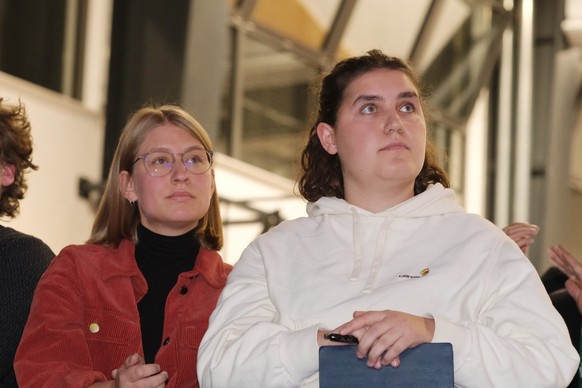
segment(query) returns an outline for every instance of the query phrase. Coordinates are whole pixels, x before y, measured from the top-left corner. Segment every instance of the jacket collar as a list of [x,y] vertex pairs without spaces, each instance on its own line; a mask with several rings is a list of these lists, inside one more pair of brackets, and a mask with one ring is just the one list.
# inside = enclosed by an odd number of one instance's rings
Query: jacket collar
[[[129,240],[122,240],[118,247],[108,247],[112,252],[108,255],[111,259],[106,259],[103,264],[103,281],[119,276],[132,278],[136,294],[144,295],[147,290],[147,285],[145,279],[139,269],[135,260],[135,244]],[[216,251],[201,247],[193,269],[181,275],[192,278],[201,275],[209,285],[215,288],[222,288],[226,283],[229,265],[224,264],[219,254]]]
[[187,276],[195,276],[199,274],[203,276],[206,282],[211,286],[215,288],[223,288],[226,284],[227,276],[229,271],[226,269],[231,267],[224,263],[217,251],[202,247],[201,247],[193,270],[187,273]]

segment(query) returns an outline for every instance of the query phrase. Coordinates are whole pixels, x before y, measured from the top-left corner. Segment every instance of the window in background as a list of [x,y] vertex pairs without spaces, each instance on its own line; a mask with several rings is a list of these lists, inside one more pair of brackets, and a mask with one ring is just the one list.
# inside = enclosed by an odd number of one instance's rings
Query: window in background
[[308,124],[313,105],[310,95],[310,86],[317,72],[305,64],[292,53],[275,50],[254,40],[249,40],[244,55],[244,73],[243,138],[241,150],[241,159],[247,162],[291,179],[295,179],[298,157],[305,140],[304,132]]
[[41,1],[33,0],[2,0],[0,4],[0,70],[7,73],[72,97],[79,98],[81,93],[80,76],[82,60],[82,45],[84,33],[85,9],[85,0],[70,1],[62,0]]

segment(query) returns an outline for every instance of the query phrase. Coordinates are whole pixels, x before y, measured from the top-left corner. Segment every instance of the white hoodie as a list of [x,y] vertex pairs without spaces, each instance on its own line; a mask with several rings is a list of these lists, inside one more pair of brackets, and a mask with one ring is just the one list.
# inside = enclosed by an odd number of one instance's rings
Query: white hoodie
[[353,311],[396,310],[435,319],[434,342],[449,342],[453,344],[456,387],[566,387],[571,380],[579,364],[579,357],[571,342],[564,322],[552,305],[535,269],[513,241],[497,227],[479,216],[466,213],[455,200],[453,191],[436,183],[424,192],[388,210],[372,213],[335,198],[323,198],[307,207],[309,217],[284,222],[249,245],[235,265],[210,321],[210,326],[201,343],[198,360],[198,376],[202,387],[255,387],[318,386],[317,328],[333,329],[352,319]]

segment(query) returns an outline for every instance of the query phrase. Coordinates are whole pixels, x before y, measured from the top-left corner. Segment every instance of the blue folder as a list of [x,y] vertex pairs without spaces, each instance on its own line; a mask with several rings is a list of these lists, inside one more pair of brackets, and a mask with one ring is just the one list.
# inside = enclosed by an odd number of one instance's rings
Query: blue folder
[[389,366],[385,366],[380,369],[371,368],[366,365],[366,359],[358,359],[356,355],[356,345],[342,346],[322,346],[319,351],[319,376],[320,388],[395,387],[418,388],[450,388],[454,386],[453,350],[451,343],[426,343],[404,351],[400,356],[400,366],[396,368]]

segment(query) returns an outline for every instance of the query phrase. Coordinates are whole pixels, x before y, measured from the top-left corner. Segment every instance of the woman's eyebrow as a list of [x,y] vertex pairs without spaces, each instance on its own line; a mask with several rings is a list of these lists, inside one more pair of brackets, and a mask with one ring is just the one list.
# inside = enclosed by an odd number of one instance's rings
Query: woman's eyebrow
[[[163,146],[158,146],[153,148],[149,151],[147,152],[158,151],[163,151],[171,153],[174,153],[173,150],[167,147]],[[201,150],[205,151],[206,150],[203,146],[199,145],[193,145],[195,146],[191,146],[183,150],[183,152],[188,152],[194,150]]]
[[352,105],[356,105],[357,104],[361,101],[367,102],[372,101],[382,101],[385,99],[384,98],[378,95],[359,95],[354,101]]
[[[384,97],[377,95],[359,95],[354,101],[352,105],[355,105],[362,101],[366,102],[373,101],[384,101]],[[418,95],[416,91],[410,90],[408,91],[404,91],[398,94],[397,98],[399,99],[414,98],[418,98]]]
[[400,99],[407,98],[418,98],[418,94],[414,91],[405,91],[398,94],[398,98],[402,98]]

